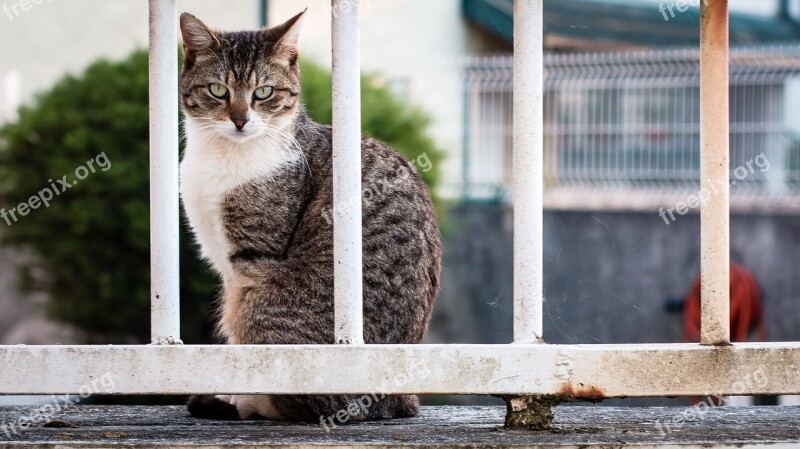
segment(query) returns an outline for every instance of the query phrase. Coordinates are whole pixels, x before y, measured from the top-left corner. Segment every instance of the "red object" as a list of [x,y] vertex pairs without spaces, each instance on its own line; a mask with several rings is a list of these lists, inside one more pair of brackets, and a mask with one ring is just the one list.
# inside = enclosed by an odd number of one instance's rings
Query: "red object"
[[[730,277],[730,317],[731,341],[736,342],[748,341],[750,336],[755,332],[759,341],[764,341],[766,335],[761,293],[757,282],[752,274],[742,265],[732,263]],[[684,342],[699,342],[701,321],[700,316],[701,305],[700,286],[700,276],[698,275],[691,290],[686,297],[684,305]]]

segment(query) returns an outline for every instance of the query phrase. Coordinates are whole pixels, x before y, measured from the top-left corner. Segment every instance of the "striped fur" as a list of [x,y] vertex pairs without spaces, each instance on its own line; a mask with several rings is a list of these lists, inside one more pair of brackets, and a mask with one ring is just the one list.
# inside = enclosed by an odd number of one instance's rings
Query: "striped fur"
[[[223,285],[219,330],[230,344],[334,344],[332,221],[339,210],[353,205],[333,205],[331,129],[311,121],[299,101],[300,83],[297,40],[302,13],[277,27],[263,31],[228,33],[211,30],[190,14],[181,16],[185,63],[181,79],[182,106],[186,116],[187,145],[181,167],[181,189],[184,206],[203,255],[220,275]],[[419,343],[423,338],[440,285],[441,239],[427,188],[410,162],[386,144],[366,136],[362,140],[362,181],[368,189],[363,200],[364,294],[364,330],[367,343]],[[316,421],[329,417],[355,403],[357,396],[255,396],[194,397],[188,407],[195,416],[223,419],[260,417],[283,420]],[[367,408],[349,408],[348,421],[414,416],[419,408],[416,396],[376,397]],[[209,83],[225,84],[231,94],[224,100],[209,94]],[[265,84],[275,88],[272,98],[257,102],[252,91]],[[249,116],[247,124],[238,132],[232,119]]]

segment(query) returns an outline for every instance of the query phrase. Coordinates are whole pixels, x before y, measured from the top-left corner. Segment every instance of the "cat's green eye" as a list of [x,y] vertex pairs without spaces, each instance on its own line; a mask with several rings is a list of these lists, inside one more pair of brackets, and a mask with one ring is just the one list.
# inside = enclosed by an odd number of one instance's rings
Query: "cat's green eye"
[[216,83],[211,83],[209,86],[209,91],[214,97],[222,99],[228,96],[228,89],[224,85]]
[[272,95],[274,89],[270,86],[264,86],[257,88],[254,92],[254,98],[258,100],[264,100],[268,98]]

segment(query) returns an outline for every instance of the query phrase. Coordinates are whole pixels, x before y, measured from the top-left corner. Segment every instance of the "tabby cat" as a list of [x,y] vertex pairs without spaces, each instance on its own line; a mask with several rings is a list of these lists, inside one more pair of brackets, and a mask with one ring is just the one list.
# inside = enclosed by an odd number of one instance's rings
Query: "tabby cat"
[[[225,32],[213,30],[186,12],[179,18],[184,48],[184,63],[180,81],[181,102],[185,116],[186,149],[181,164],[181,199],[203,256],[220,276],[223,285],[218,329],[228,344],[334,344],[332,220],[343,205],[332,204],[332,129],[311,121],[300,101],[301,84],[298,60],[298,38],[303,12],[277,27],[257,31]],[[427,188],[412,163],[384,143],[366,136],[362,138],[362,177],[364,184],[384,186],[363,201],[363,239],[364,331],[367,344],[419,343],[423,338],[440,285],[441,239]],[[205,418],[317,421],[347,409],[357,397],[342,395],[254,395],[210,396],[192,396],[188,408],[192,415]],[[349,421],[407,417],[418,414],[417,396],[400,395],[383,397],[348,417]]]

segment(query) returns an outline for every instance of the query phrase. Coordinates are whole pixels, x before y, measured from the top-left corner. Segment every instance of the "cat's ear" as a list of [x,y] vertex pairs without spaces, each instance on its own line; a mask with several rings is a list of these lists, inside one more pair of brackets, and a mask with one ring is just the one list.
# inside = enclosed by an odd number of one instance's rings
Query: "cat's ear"
[[303,18],[307,9],[301,12],[282,24],[264,31],[271,34],[277,40],[273,48],[273,57],[283,58],[292,62],[296,61],[299,51],[298,43],[300,30],[302,28]]
[[183,13],[180,17],[180,27],[182,35],[184,48],[185,52],[194,51],[201,51],[211,49],[220,44],[214,32],[196,17],[188,13]]

